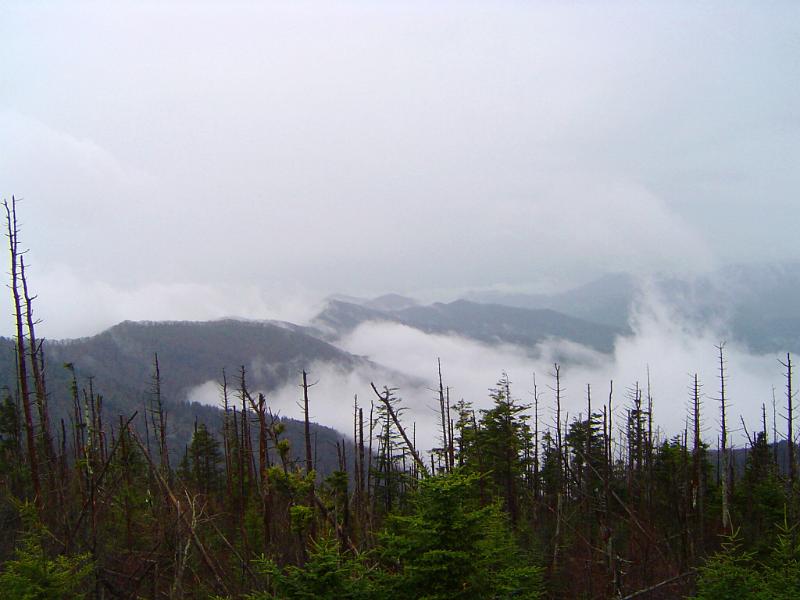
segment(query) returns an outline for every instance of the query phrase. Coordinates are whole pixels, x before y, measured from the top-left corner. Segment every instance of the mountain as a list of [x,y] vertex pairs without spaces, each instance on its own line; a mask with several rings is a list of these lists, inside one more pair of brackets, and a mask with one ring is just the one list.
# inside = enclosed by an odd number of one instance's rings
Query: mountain
[[345,334],[350,332],[364,322],[373,321],[384,321],[401,322],[399,318],[390,312],[373,309],[360,304],[333,299],[329,299],[322,311],[313,318],[312,324],[324,339],[333,341]]
[[222,369],[226,368],[229,381],[235,382],[239,375],[240,367],[244,365],[249,388],[270,391],[299,376],[300,371],[315,362],[324,362],[348,371],[364,364],[365,359],[353,356],[310,334],[310,330],[287,323],[227,319],[207,322],[123,322],[94,337],[50,343],[48,353],[59,362],[73,362],[83,373],[114,384],[135,385],[140,389],[147,389],[152,374],[154,353],[158,353],[162,376],[162,390],[165,396],[183,401],[189,390],[210,380],[221,380]]
[[529,294],[492,291],[476,291],[465,294],[464,298],[470,301],[533,309],[552,309],[571,316],[627,330],[631,315],[640,299],[651,298],[667,304],[683,319],[703,325],[713,324],[715,329],[730,340],[744,344],[755,353],[800,352],[800,312],[797,301],[800,296],[800,263],[728,265],[711,272],[688,277],[661,275],[641,279],[629,274],[607,275],[586,284],[554,294]]
[[354,296],[343,294],[333,294],[326,298],[330,301],[337,301],[381,311],[393,311],[415,306],[419,304],[415,299],[395,293],[389,293],[373,298],[367,298]]
[[364,302],[363,305],[368,308],[381,311],[395,311],[418,306],[419,304],[417,301],[411,298],[396,294],[386,294]]
[[627,330],[631,307],[639,287],[637,279],[629,274],[620,273],[605,275],[593,281],[562,292],[550,294],[530,294],[493,291],[475,291],[465,294],[464,299],[479,303],[498,304],[520,308],[535,309],[549,309],[592,322]]
[[378,310],[362,305],[333,300],[314,320],[313,324],[326,332],[330,338],[346,334],[362,323],[369,321],[389,321],[415,328],[427,333],[446,334],[455,334],[491,344],[502,343],[516,344],[533,350],[536,345],[550,338],[563,339],[582,344],[603,352],[611,352],[616,337],[625,333],[625,329],[590,322],[547,309],[534,310],[493,304],[483,304],[461,300],[445,304],[439,303],[425,306],[417,305],[397,310]]
[[[49,341],[45,344],[47,385],[54,426],[62,418],[68,421],[72,414],[69,371],[61,365],[73,363],[80,387],[88,388],[90,379],[95,392],[102,394],[106,417],[116,420],[119,415],[144,414],[144,406],[153,392],[153,353],[158,353],[162,394],[168,413],[168,439],[173,460],[178,460],[194,429],[195,420],[205,422],[212,431],[218,430],[223,420],[219,408],[186,402],[190,390],[211,380],[220,381],[225,367],[233,399],[238,386],[240,367],[245,366],[248,387],[252,390],[273,390],[300,376],[300,370],[321,362],[347,372],[360,367],[376,367],[366,359],[349,354],[309,334],[310,330],[286,323],[227,320],[205,322],[123,322],[95,336],[75,340]],[[0,338],[0,384],[13,390],[15,378],[14,342],[7,338]],[[302,449],[302,423],[289,419],[283,419],[292,448]],[[325,448],[341,439],[341,435],[330,428],[314,425],[317,444]],[[323,470],[333,470],[335,461],[324,458]],[[144,425],[138,420],[140,430]]]

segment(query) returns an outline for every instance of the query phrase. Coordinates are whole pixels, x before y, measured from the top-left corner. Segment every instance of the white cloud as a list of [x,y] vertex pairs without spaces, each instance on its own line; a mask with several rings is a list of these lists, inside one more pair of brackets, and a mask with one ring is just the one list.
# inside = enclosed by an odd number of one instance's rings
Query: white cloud
[[[152,282],[128,286],[116,285],[101,281],[84,279],[68,267],[41,270],[29,269],[28,276],[32,292],[39,296],[34,302],[34,312],[42,322],[37,327],[39,334],[52,339],[81,337],[93,335],[124,320],[145,321],[172,320],[208,320],[224,318],[243,318],[277,320],[304,323],[317,313],[323,304],[323,300],[301,288],[263,288],[254,284],[226,285],[208,283]],[[0,304],[8,314],[12,314],[11,294],[3,295]],[[0,335],[13,335],[13,323],[9,318],[0,331]]]
[[[552,420],[554,395],[550,387],[554,385],[552,374],[554,361],[561,361],[565,411],[574,416],[586,412],[586,384],[591,384],[595,408],[607,402],[610,380],[614,381],[614,399],[617,424],[624,416],[624,407],[630,405],[625,391],[637,382],[645,388],[649,372],[656,422],[667,436],[683,431],[688,400],[691,374],[697,373],[703,386],[704,424],[707,438],[713,447],[719,424],[718,389],[718,362],[716,345],[725,338],[713,328],[687,320],[655,297],[646,296],[633,322],[634,336],[618,338],[612,355],[605,355],[564,341],[552,340],[539,347],[540,355],[534,359],[526,349],[508,345],[490,346],[457,336],[430,335],[402,325],[387,323],[365,323],[342,341],[343,347],[352,352],[366,355],[378,362],[424,379],[428,384],[399,390],[409,410],[407,421],[427,422],[422,438],[431,446],[436,436],[434,394],[429,390],[436,387],[436,359],[441,356],[446,386],[451,386],[453,398],[470,400],[478,409],[491,406],[488,392],[505,370],[513,383],[512,391],[522,402],[530,402],[534,372],[541,395],[544,419]],[[780,388],[783,376],[775,355],[754,355],[739,345],[728,343],[725,348],[730,406],[728,427],[740,431],[739,415],[743,416],[751,432],[760,421],[761,402],[771,406],[772,385]],[[741,444],[745,441],[740,432],[735,439]]]
[[540,280],[588,278],[602,271],[705,268],[717,257],[796,256],[798,248],[785,213],[797,188],[797,72],[790,55],[799,20],[790,4],[767,13],[740,5],[676,6],[446,3],[237,4],[205,3],[89,3],[66,7],[10,3],[0,31],[12,52],[0,67],[0,78],[7,82],[0,104],[0,194],[25,196],[23,239],[46,268],[70,267],[83,279],[123,287],[176,283],[282,290],[300,286],[318,293],[529,285]]

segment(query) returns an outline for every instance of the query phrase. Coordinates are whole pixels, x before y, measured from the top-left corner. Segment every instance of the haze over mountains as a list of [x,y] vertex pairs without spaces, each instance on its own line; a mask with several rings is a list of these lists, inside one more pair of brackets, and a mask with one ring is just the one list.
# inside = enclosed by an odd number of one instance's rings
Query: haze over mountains
[[531,294],[494,291],[476,291],[465,294],[465,298],[476,302],[493,303],[530,309],[553,309],[588,321],[625,329],[629,327],[636,305],[648,295],[668,304],[683,318],[714,326],[730,340],[744,343],[755,352],[800,351],[800,311],[797,303],[800,296],[800,262],[750,265],[730,265],[705,274],[681,278],[674,275],[640,278],[622,273],[606,275],[583,285],[554,294]]
[[[642,360],[666,394],[658,369],[682,359],[683,372],[703,369],[688,347],[713,357],[713,343],[727,339],[743,365],[756,364],[758,372],[745,375],[749,390],[768,392],[770,385],[762,376],[778,353],[800,350],[800,319],[793,303],[800,295],[800,265],[731,267],[696,278],[655,277],[645,281],[623,274],[614,274],[556,294],[532,294],[474,291],[453,302],[426,304],[394,293],[371,299],[333,295],[309,324],[231,319],[203,322],[123,322],[93,337],[50,342],[47,347],[51,394],[67,415],[68,372],[59,365],[73,362],[81,378],[92,376],[109,409],[126,414],[141,407],[151,387],[154,353],[159,353],[164,397],[180,406],[181,419],[192,421],[192,402],[218,407],[223,367],[233,389],[237,384],[240,368],[244,365],[249,388],[267,393],[277,413],[296,418],[299,374],[305,368],[320,385],[313,391],[315,420],[346,432],[354,393],[369,402],[369,381],[401,388],[420,423],[420,436],[424,439],[426,409],[435,383],[436,359],[442,358],[447,381],[457,395],[480,403],[502,370],[510,370],[515,377],[535,371],[544,377],[555,360],[574,373],[573,404],[579,408],[583,394],[577,390],[587,383],[622,377],[624,386],[645,378]],[[13,380],[13,353],[9,342],[2,365],[6,383]],[[179,448],[192,429],[185,422],[176,441]],[[530,386],[525,382],[518,392],[524,399]],[[665,336],[677,347],[672,357]],[[768,356],[748,362],[751,354]],[[685,382],[669,382],[677,388]]]
[[312,322],[334,339],[349,333],[361,324],[372,321],[386,321],[404,325],[427,333],[442,334],[454,334],[489,344],[505,343],[512,344],[534,351],[537,345],[550,338],[563,339],[605,352],[611,351],[615,337],[630,332],[627,328],[610,326],[594,323],[566,315],[551,309],[531,309],[458,300],[450,303],[436,303],[426,306],[412,305],[396,310],[377,310],[369,306],[331,300],[328,305]]

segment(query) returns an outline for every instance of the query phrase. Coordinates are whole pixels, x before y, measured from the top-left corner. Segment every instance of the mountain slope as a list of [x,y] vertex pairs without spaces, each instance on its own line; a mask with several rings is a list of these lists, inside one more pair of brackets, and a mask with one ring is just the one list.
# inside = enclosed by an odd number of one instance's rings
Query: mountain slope
[[369,321],[386,321],[398,323],[430,333],[459,335],[487,343],[509,343],[531,348],[550,338],[563,339],[582,344],[603,352],[611,352],[616,336],[626,333],[624,329],[589,322],[551,310],[534,310],[491,304],[483,304],[460,300],[446,304],[438,303],[426,306],[414,306],[393,311],[378,311],[364,306],[334,300],[314,319],[314,324],[328,331],[332,335],[344,335],[362,323]]
[[[96,336],[74,340],[48,341],[45,345],[47,386],[54,430],[58,431],[59,419],[69,422],[73,413],[70,385],[71,373],[61,365],[73,363],[80,387],[88,388],[90,379],[94,391],[103,395],[104,416],[115,422],[119,415],[129,416],[138,411],[136,426],[143,432],[142,416],[152,393],[153,354],[158,353],[163,397],[168,417],[168,442],[173,461],[177,461],[191,437],[196,421],[205,422],[212,431],[219,431],[223,416],[218,408],[186,402],[189,390],[212,380],[221,381],[223,367],[227,369],[232,401],[242,402],[236,398],[240,366],[245,365],[248,388],[269,391],[300,377],[300,371],[314,364],[325,363],[347,372],[359,367],[374,366],[365,359],[354,356],[310,335],[306,329],[284,323],[222,320],[208,322],[123,322]],[[0,385],[15,390],[14,342],[7,338],[0,338]],[[320,447],[326,449],[341,439],[342,435],[327,427],[313,424],[314,438]],[[285,418],[286,435],[296,453],[302,448],[302,423]],[[323,472],[328,472],[337,466],[323,451],[320,465]]]
[[702,325],[714,324],[719,333],[730,340],[742,343],[755,352],[800,352],[800,312],[797,301],[800,296],[800,263],[729,265],[708,273],[687,277],[661,275],[648,278],[646,283],[629,274],[607,275],[584,285],[555,294],[532,294],[485,291],[471,292],[465,295],[466,300],[532,309],[552,309],[585,320],[626,329],[637,299],[652,299],[669,305],[682,319]]
[[98,335],[88,338],[50,343],[49,354],[60,362],[73,362],[85,375],[94,375],[146,389],[152,373],[154,353],[158,353],[162,376],[162,389],[165,396],[183,401],[190,389],[210,380],[220,380],[222,368],[226,368],[230,381],[236,381],[241,365],[245,368],[250,389],[272,390],[281,385],[315,362],[326,362],[348,371],[364,363],[363,359],[353,356],[311,335],[304,329],[288,324],[227,319],[207,322],[161,322],[155,323],[123,322]]
[[636,278],[628,274],[609,274],[585,284],[562,292],[550,294],[532,294],[491,291],[475,291],[465,295],[466,300],[482,303],[498,304],[520,308],[557,310],[562,313],[589,321],[627,330],[632,305],[639,286]]

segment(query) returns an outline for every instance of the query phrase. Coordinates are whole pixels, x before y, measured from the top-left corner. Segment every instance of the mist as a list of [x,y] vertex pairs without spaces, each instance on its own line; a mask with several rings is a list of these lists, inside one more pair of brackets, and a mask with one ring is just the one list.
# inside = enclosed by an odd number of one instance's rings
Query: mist
[[[370,386],[395,388],[404,410],[402,418],[409,431],[415,430],[419,447],[426,450],[440,445],[437,359],[441,359],[444,384],[450,389],[451,405],[463,398],[477,410],[492,408],[491,391],[505,372],[511,381],[512,396],[520,403],[533,405],[534,377],[540,401],[540,423],[551,426],[555,416],[554,363],[561,365],[562,413],[571,419],[586,415],[587,384],[591,390],[593,411],[607,403],[613,380],[613,418],[620,428],[625,418],[625,410],[631,406],[630,392],[637,383],[646,396],[648,387],[654,403],[654,422],[661,440],[683,432],[687,425],[692,379],[695,372],[701,384],[703,435],[712,442],[719,429],[719,359],[717,346],[724,342],[729,431],[735,444],[744,445],[747,441],[739,419],[743,418],[750,434],[760,429],[762,404],[766,405],[771,428],[773,392],[777,395],[779,421],[783,402],[784,373],[777,354],[755,354],[740,344],[726,341],[727,331],[725,319],[697,321],[688,305],[674,306],[651,288],[644,287],[631,317],[632,335],[617,337],[612,354],[605,354],[569,341],[552,339],[532,349],[506,344],[492,345],[453,335],[432,335],[407,326],[388,322],[365,322],[336,344],[385,367],[347,372],[320,362],[309,366],[310,377],[316,384],[310,391],[312,420],[352,436],[354,396],[362,408],[378,401]],[[300,378],[266,394],[273,412],[290,418],[302,418]],[[219,386],[211,382],[193,391],[188,399],[219,406]]]
[[768,11],[749,3],[658,4],[620,3],[332,3],[32,3],[10,1],[0,9],[0,32],[10,50],[0,65],[0,101],[0,196],[23,198],[22,241],[30,250],[31,283],[41,294],[42,333],[50,337],[88,336],[118,319],[202,318],[234,314],[252,318],[286,318],[287,296],[317,300],[332,292],[372,295],[394,290],[426,298],[467,288],[569,286],[607,272],[697,271],[734,261],[767,261],[798,256],[796,190],[800,187],[798,129],[798,5],[774,2]]

